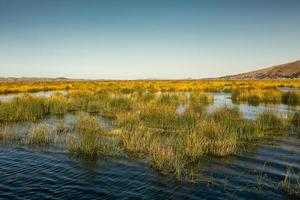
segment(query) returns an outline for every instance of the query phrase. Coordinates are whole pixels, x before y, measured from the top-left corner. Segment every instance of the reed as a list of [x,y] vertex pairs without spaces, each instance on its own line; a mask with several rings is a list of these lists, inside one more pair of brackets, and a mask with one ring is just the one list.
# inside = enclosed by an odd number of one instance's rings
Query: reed
[[282,119],[275,114],[269,111],[267,111],[258,115],[256,121],[256,125],[258,130],[263,132],[266,133],[276,133],[281,132],[286,130],[287,128],[286,124],[283,119]]
[[156,100],[156,104],[160,106],[178,106],[180,102],[179,96],[175,94],[167,93],[163,93],[163,94],[159,96]]
[[49,127],[47,125],[43,124],[40,124],[32,130],[28,135],[27,137],[28,139],[28,143],[31,145],[47,145],[53,142],[53,139],[51,137],[51,131]]
[[182,173],[188,162],[188,159],[178,147],[178,142],[176,138],[172,137],[167,137],[155,136],[151,141],[149,145],[149,149],[148,149],[151,165],[159,171],[164,174],[172,173],[179,181],[182,177]]
[[191,93],[191,94],[189,98],[188,109],[200,114],[206,114],[206,106],[212,104],[213,102],[213,97],[209,95],[204,93],[195,92]]
[[152,165],[163,174],[167,174],[168,172],[173,171],[173,164],[175,157],[174,148],[171,140],[165,139],[163,142],[161,138],[158,139],[156,138],[152,140],[149,146],[149,153]]
[[0,104],[0,121],[4,122],[11,121],[27,121],[25,120],[35,121],[44,117],[48,112],[48,108],[46,104],[46,102],[44,98],[30,96],[28,95],[23,95],[25,96],[13,98],[11,101]]
[[260,103],[281,103],[282,101],[282,92],[276,89],[266,89],[261,87],[261,88],[242,89],[240,88],[236,90],[232,93],[232,98],[234,102],[246,102],[253,105],[257,105]]
[[[236,150],[237,144],[237,137],[235,133],[229,129],[224,128],[220,123],[212,120],[207,120],[209,121],[203,121],[198,125],[197,130],[199,130],[200,135],[198,141],[203,145],[201,150],[205,153],[203,154],[221,157],[233,154]],[[226,138],[226,140],[223,139]]]
[[289,105],[296,105],[300,104],[300,93],[298,92],[299,93],[295,92],[286,92],[282,94],[282,103]]
[[300,197],[300,180],[299,176],[292,167],[288,167],[286,171],[286,174],[284,179],[280,184],[282,188],[287,194],[289,198],[294,199],[299,199]]
[[151,139],[154,134],[153,131],[148,130],[150,129],[145,129],[144,127],[140,126],[139,127],[129,128],[131,129],[126,129],[122,131],[122,137],[121,135],[122,144],[124,148],[127,152],[134,153],[144,153],[144,154],[148,152],[149,146]]
[[182,113],[177,113],[177,108],[174,106],[152,106],[145,108],[140,114],[140,121],[147,127],[167,132],[174,132],[183,131],[192,128],[195,124],[196,120],[199,119],[199,115],[198,115],[194,112],[190,110],[187,111]]
[[66,113],[68,109],[68,102],[67,98],[60,94],[55,94],[53,95],[47,99],[47,104],[49,111],[50,114],[56,114],[61,115]]
[[79,118],[75,123],[74,127],[75,127],[76,134],[71,138],[69,139],[68,144],[69,151],[76,154],[93,157],[99,155],[101,152],[101,136],[103,132],[103,131],[99,124],[98,123],[96,118],[87,115],[81,114]]
[[190,95],[189,99],[192,105],[193,104],[198,104],[198,103],[202,105],[208,105],[212,103],[213,103],[213,98],[212,96],[202,92],[192,92]]
[[298,128],[300,128],[300,111],[296,111],[290,118],[290,122],[295,126]]

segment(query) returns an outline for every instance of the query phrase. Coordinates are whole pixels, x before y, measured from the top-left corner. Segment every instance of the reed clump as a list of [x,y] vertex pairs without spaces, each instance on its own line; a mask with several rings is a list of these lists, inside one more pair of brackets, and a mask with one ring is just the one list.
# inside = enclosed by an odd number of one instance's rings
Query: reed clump
[[292,167],[288,167],[286,171],[286,174],[284,179],[280,184],[282,188],[287,194],[289,198],[294,199],[299,199],[300,197],[300,176],[295,171]]
[[54,95],[53,95],[47,99],[47,103],[50,115],[51,114],[56,114],[61,115],[66,113],[68,109],[68,102],[67,98],[60,94],[56,94]]
[[291,116],[290,121],[291,123],[298,128],[300,128],[300,111],[297,111]]
[[226,128],[220,123],[213,120],[209,119],[203,121],[199,123],[186,139],[187,142],[186,147],[186,151],[192,158],[196,158],[202,155],[209,155],[221,157],[229,155],[234,153],[236,149],[237,145],[237,137],[235,132],[230,129]]
[[282,94],[282,103],[289,105],[296,105],[300,104],[300,93],[298,92],[299,93],[295,92],[289,92],[291,91],[287,92],[286,92]]
[[122,135],[121,137],[123,146],[125,149],[127,151],[131,153],[144,154],[148,152],[149,147],[152,137],[155,133],[152,131],[141,126],[122,130]]
[[201,114],[205,114],[206,112],[206,106],[209,105],[213,103],[213,97],[207,94],[204,93],[200,93],[192,92],[189,98],[188,109],[189,109],[197,113]]
[[193,92],[191,93],[189,98],[190,102],[195,103],[199,103],[203,105],[208,105],[213,103],[213,98],[212,96],[207,94],[208,93],[198,92]]
[[68,147],[70,152],[81,155],[93,157],[99,155],[101,152],[101,135],[103,131],[96,119],[97,118],[82,114],[81,114],[78,120],[76,121],[74,126],[76,133],[68,142]]
[[264,132],[264,133],[268,133],[272,132],[275,133],[287,130],[287,126],[284,120],[279,117],[275,114],[269,111],[267,111],[258,115],[256,121],[256,125],[258,130]]
[[243,89],[239,88],[232,93],[232,98],[234,102],[246,102],[249,104],[253,105],[257,105],[260,103],[281,103],[282,101],[282,92],[276,89],[253,88],[249,89]]
[[25,95],[21,97],[16,97],[11,100],[11,101],[3,103],[0,104],[0,121],[4,122],[13,121],[35,121],[44,117],[48,112],[48,108],[46,104],[46,102],[44,98],[29,96],[30,95]]
[[28,139],[28,143],[31,145],[47,145],[53,142],[53,139],[51,137],[51,129],[46,125],[44,124],[40,124],[32,130],[28,135],[27,137]]
[[158,138],[153,138],[149,145],[149,155],[153,166],[161,172],[165,174],[173,170],[173,163],[175,155],[173,145],[171,140],[166,139],[163,141],[162,142],[162,138],[156,139]]

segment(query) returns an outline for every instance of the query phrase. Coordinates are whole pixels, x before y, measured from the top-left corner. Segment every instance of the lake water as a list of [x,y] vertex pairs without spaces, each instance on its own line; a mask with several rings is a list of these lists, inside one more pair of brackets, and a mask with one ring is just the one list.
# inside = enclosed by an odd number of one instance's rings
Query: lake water
[[[27,93],[26,94],[29,94],[33,96],[41,97],[45,97],[45,98],[49,97],[54,94],[57,93],[63,94],[67,94],[67,92],[65,91],[39,91],[41,92]],[[19,97],[25,94],[25,93],[16,93],[16,94],[0,95],[0,102],[6,102],[16,97]]]
[[[96,159],[90,159],[71,156],[65,149],[56,147],[48,148],[32,148],[23,144],[14,144],[0,143],[0,199],[123,199],[289,199],[278,184],[284,179],[288,167],[292,168],[294,173],[290,176],[291,180],[300,180],[300,137],[293,136],[272,138],[256,146],[245,148],[248,150],[225,159],[203,158],[195,168],[195,182],[177,181],[173,176],[163,176],[153,169],[141,159],[132,159],[125,156],[117,157],[103,157]],[[300,108],[283,105],[268,105],[252,106],[243,104],[234,105],[230,98],[230,94],[214,94],[214,104],[208,108],[213,110],[221,106],[238,106],[246,118],[253,119],[257,114],[266,110],[272,110],[284,116],[286,116]],[[76,120],[77,116],[73,114],[68,114],[64,116],[47,118],[41,122],[51,125],[62,123],[71,124]],[[21,123],[12,125],[21,134],[27,134],[37,123]],[[114,127],[110,120],[98,117],[98,121],[107,129],[113,129]]]
[[300,110],[300,106],[292,106],[281,104],[261,104],[257,106],[250,105],[246,104],[235,104],[232,102],[231,95],[230,93],[216,93],[212,94],[214,98],[214,103],[210,106],[208,108],[209,111],[213,111],[217,108],[225,106],[230,107],[238,107],[239,109],[243,114],[245,118],[250,119],[255,119],[257,115],[261,113],[266,111],[270,111],[274,112],[283,117],[287,117],[293,113],[298,110]]

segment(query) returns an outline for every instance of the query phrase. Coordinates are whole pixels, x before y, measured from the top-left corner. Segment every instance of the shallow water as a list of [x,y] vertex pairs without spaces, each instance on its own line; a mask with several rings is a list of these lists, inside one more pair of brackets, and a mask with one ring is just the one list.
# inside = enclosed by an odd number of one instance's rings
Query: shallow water
[[275,140],[275,146],[263,145],[256,147],[254,151],[231,157],[225,160],[208,159],[201,168],[203,176],[198,177],[200,183],[177,182],[173,177],[160,175],[141,160],[124,158],[102,158],[95,160],[72,157],[68,153],[56,151],[46,151],[17,146],[0,144],[0,198],[10,199],[15,198],[22,199],[26,198],[35,199],[45,198],[66,199],[75,199],[79,198],[86,199],[198,199],[251,199],[256,198],[283,199],[285,195],[277,184],[284,179],[287,166],[292,166],[297,174],[300,169],[300,143],[293,138]]
[[[178,181],[172,176],[163,176],[149,166],[145,161],[138,159],[131,159],[124,156],[118,157],[103,157],[96,159],[81,158],[72,156],[63,148],[56,146],[48,148],[33,148],[23,144],[8,143],[0,143],[0,199],[79,199],[135,199],[264,199],[289,199],[280,187],[280,183],[284,180],[288,166],[296,172],[291,176],[291,180],[300,179],[300,137],[296,136],[271,138],[257,146],[247,147],[245,151],[225,159],[205,158],[197,163],[192,177],[196,182]],[[253,106],[242,104],[237,105],[233,104],[230,98],[230,94],[219,93],[214,95],[214,104],[208,108],[212,110],[225,105],[230,106],[238,106],[247,119],[253,119],[257,114],[266,110],[272,110],[286,117],[300,107],[291,107],[284,105],[267,105]],[[11,124],[10,130],[15,130],[21,135],[25,135],[40,122],[52,126],[62,123],[66,125],[73,123],[77,118],[77,114],[68,114],[64,116],[53,116],[36,123],[19,123]],[[104,128],[109,130],[115,128],[110,120],[98,117],[98,121]],[[184,108],[180,105],[177,112],[181,113]],[[3,131],[3,126],[0,130]]]
[[298,91],[296,92],[300,91],[300,88],[285,87],[284,87],[279,87],[278,89],[283,92],[291,92]]
[[292,106],[281,104],[261,104],[257,106],[245,104],[235,104],[232,102],[231,95],[230,93],[213,93],[214,100],[213,104],[208,107],[208,110],[211,111],[215,110],[217,108],[225,106],[230,107],[238,107],[239,109],[243,114],[246,119],[255,119],[257,115],[263,112],[267,111],[271,111],[278,114],[279,115],[286,118],[287,117],[293,113],[298,110],[300,110],[300,106]]
[[67,93],[66,91],[39,91],[41,92],[25,93],[9,94],[4,95],[0,95],[0,102],[6,102],[16,97],[19,97],[25,94],[28,94],[32,96],[43,97],[47,98],[48,97],[49,97],[54,94],[57,93],[63,94],[63,95]]

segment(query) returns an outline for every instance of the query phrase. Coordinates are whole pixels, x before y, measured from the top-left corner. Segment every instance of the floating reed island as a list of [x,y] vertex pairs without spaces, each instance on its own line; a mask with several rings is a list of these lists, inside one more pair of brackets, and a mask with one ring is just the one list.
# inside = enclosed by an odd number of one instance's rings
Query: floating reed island
[[[212,92],[231,92],[233,102],[255,104],[264,103],[298,105],[300,101],[299,90],[287,91],[279,90],[284,87],[300,88],[300,81],[105,81],[71,82],[40,83],[1,83],[0,90],[4,93],[12,93],[21,92],[25,93],[0,103],[0,121],[1,125],[0,140],[5,143],[13,142],[38,147],[61,146],[72,155],[88,157],[111,156],[127,156],[143,159],[162,174],[172,174],[179,180],[189,179],[192,166],[208,157],[222,158],[242,152],[249,146],[254,146],[265,138],[283,136],[293,133],[300,135],[300,110],[296,111],[286,118],[269,111],[262,112],[253,120],[246,119],[237,107],[230,107],[222,106],[213,110],[207,110],[214,100]],[[63,123],[47,124],[44,120],[52,116],[63,116],[71,113],[76,117],[72,123]],[[30,91],[46,91],[55,90],[50,97],[40,97],[29,94]],[[21,133],[19,129],[12,128],[12,124],[30,123],[28,130]],[[112,126],[108,128],[100,124],[103,118],[110,121]],[[65,93],[58,92],[65,89]]]

